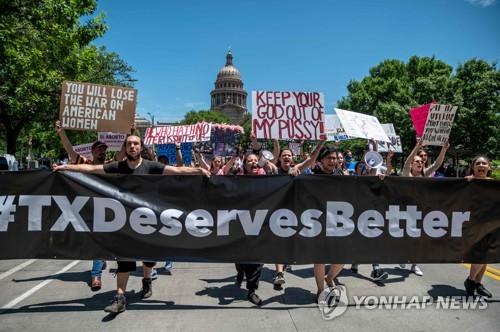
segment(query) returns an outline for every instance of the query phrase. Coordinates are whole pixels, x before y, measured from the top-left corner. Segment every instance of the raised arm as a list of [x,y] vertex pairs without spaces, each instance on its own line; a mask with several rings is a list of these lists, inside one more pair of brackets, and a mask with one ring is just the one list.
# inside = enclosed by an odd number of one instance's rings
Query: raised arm
[[202,154],[199,152],[195,152],[195,154],[200,166],[201,167],[206,170],[209,171],[210,171],[210,166],[205,160],[203,154]]
[[280,148],[279,141],[276,139],[274,139],[273,142],[273,158],[272,162],[275,163],[278,161],[280,153]]
[[74,151],[73,147],[68,138],[66,134],[64,129],[62,128],[61,123],[58,119],[55,125],[56,126],[56,130],[61,140],[61,142],[69,157],[72,163],[76,163],[78,156],[78,154]]
[[176,166],[180,167],[183,166],[183,159],[180,147],[180,143],[176,143],[175,145],[176,149]]
[[326,142],[327,141],[323,140],[319,142],[319,143],[315,148],[309,157],[301,163],[297,164],[295,167],[302,172],[302,171],[311,166],[312,166],[317,159],[321,150]]
[[59,171],[69,171],[85,173],[101,174],[105,174],[103,165],[85,164],[74,164],[56,165],[54,164],[52,168],[54,172]]
[[410,174],[411,166],[414,158],[418,151],[422,146],[422,140],[421,138],[417,138],[417,143],[406,160],[402,171],[402,176],[409,176]]
[[222,171],[223,169],[223,174],[225,175],[229,174],[229,172],[233,166],[235,162],[237,157],[238,157],[237,155],[233,155],[227,163],[223,166]]
[[424,176],[427,177],[431,175],[443,164],[446,154],[447,151],[450,146],[448,142],[443,145],[437,158],[433,164],[427,168],[424,169]]
[[392,158],[394,154],[394,151],[390,149],[389,149],[387,154],[386,163],[386,169],[387,167],[386,174],[389,175],[392,173],[393,166],[392,168]]

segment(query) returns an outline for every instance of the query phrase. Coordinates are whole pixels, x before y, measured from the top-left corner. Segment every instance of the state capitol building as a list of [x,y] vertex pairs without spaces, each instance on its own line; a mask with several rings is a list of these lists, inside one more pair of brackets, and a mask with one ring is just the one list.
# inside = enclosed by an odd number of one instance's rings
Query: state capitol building
[[219,112],[229,118],[232,124],[241,124],[243,120],[244,115],[247,111],[247,93],[243,88],[243,83],[240,72],[233,64],[233,56],[230,50],[226,55],[226,63],[224,67],[219,70],[216,80],[214,84],[214,89],[210,92],[211,100],[211,106],[210,110],[213,112]]

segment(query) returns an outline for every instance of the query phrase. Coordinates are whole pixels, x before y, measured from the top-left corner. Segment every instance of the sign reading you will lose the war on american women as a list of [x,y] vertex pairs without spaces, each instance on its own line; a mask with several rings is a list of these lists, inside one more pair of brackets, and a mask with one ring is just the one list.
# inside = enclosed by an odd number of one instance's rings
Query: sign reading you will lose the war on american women
[[64,81],[62,87],[60,109],[60,118],[63,128],[77,130],[90,130],[106,132],[125,133],[129,133],[131,125],[134,121],[137,96],[137,90],[129,88],[114,86],[108,86],[88,83]]
[[448,105],[432,104],[429,111],[425,125],[423,137],[423,145],[435,145],[442,146],[448,141],[451,130],[454,120],[455,115],[457,110],[457,106]]
[[271,139],[269,138],[280,139],[317,140],[325,138],[324,121],[324,97],[323,93],[315,92],[284,92],[262,91],[252,91],[252,128],[257,138]]

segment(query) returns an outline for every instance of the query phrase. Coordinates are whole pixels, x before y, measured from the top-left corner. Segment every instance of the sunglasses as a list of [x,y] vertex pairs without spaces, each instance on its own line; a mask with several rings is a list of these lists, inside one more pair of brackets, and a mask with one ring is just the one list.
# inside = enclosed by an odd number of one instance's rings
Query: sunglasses
[[416,163],[422,164],[424,162],[420,160],[416,160],[416,161],[413,162]]

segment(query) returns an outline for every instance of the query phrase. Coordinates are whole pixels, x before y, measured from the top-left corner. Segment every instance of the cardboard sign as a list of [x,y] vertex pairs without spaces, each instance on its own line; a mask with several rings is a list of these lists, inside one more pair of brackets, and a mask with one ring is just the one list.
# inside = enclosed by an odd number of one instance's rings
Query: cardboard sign
[[105,143],[108,147],[107,151],[120,151],[123,144],[127,136],[128,135],[120,133],[104,132],[99,132],[98,135],[98,141],[101,141]]
[[423,138],[423,145],[433,145],[442,146],[448,141],[455,115],[457,110],[457,106],[448,105],[432,104],[430,108],[425,127]]
[[348,140],[349,138],[341,124],[340,120],[336,114],[325,114],[325,129],[328,141],[341,141]]
[[146,144],[162,144],[179,143],[196,142],[209,141],[211,132],[211,123],[202,122],[191,125],[169,126],[153,127],[146,129],[144,140]]
[[[164,156],[168,158],[170,165],[177,165],[177,155],[176,148],[175,144],[161,144],[161,145],[155,145],[157,157]],[[191,155],[192,143],[182,143],[180,147],[181,154],[183,159],[183,164],[189,166],[190,166],[192,160]]]
[[369,139],[373,139],[379,141],[390,142],[390,140],[376,117],[361,113],[357,113],[355,112],[338,109],[336,108],[335,110],[345,131],[348,136]]
[[86,143],[88,144],[84,144],[73,146],[73,150],[78,154],[90,160],[93,160],[93,157],[91,148],[93,144],[94,143]]
[[381,124],[382,127],[386,133],[390,140],[390,142],[377,141],[377,148],[378,152],[387,152],[391,150],[397,153],[402,153],[403,151],[400,137],[396,134],[394,127],[392,123],[388,123],[390,124]]
[[128,133],[135,117],[137,90],[129,88],[114,86],[109,86],[87,83],[64,81],[62,87],[59,117],[63,128],[77,130],[90,130],[108,132]]
[[431,104],[430,102],[429,104],[425,104],[410,110],[410,116],[412,120],[416,133],[417,137],[422,137],[424,132],[425,125]]
[[270,139],[274,138],[277,139],[317,140],[326,138],[324,130],[324,97],[323,93],[315,92],[284,92],[262,91],[252,91],[252,128],[257,138]]

